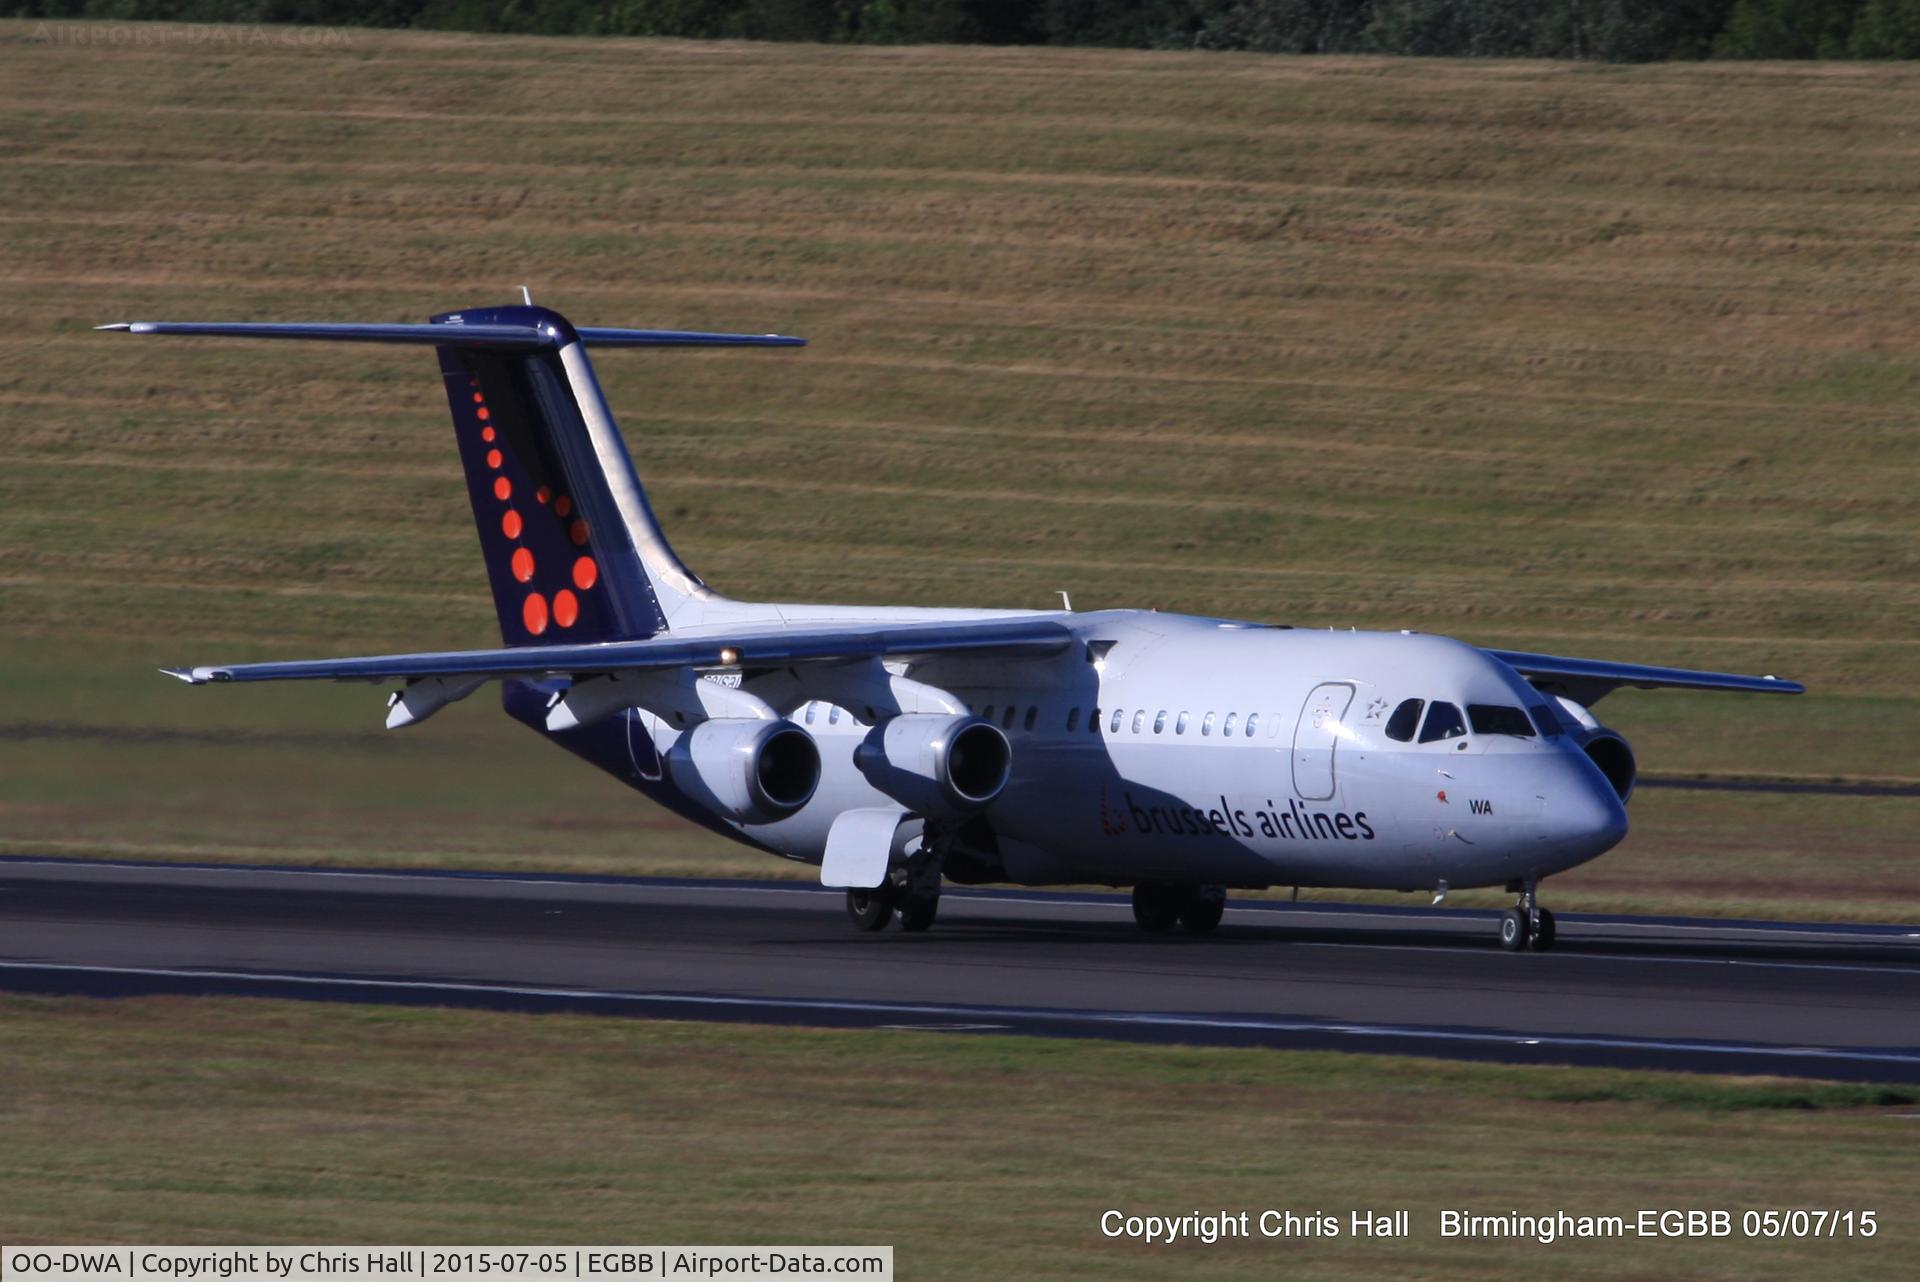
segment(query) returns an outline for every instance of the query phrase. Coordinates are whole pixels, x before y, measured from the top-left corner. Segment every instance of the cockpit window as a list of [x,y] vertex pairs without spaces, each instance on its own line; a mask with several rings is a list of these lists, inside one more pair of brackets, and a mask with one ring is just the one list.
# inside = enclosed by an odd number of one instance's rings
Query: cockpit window
[[1417,698],[1410,698],[1400,702],[1385,725],[1385,733],[1389,739],[1401,742],[1409,742],[1413,739],[1425,701]]
[[1457,706],[1447,702],[1434,702],[1428,712],[1419,737],[1420,742],[1425,743],[1460,737],[1466,734],[1466,726],[1460,710]]
[[1550,738],[1558,737],[1562,732],[1558,716],[1552,708],[1544,703],[1529,708],[1534,723],[1542,736]]
[[1477,734],[1497,734],[1525,738],[1534,737],[1534,728],[1525,713],[1518,707],[1499,705],[1470,704],[1467,709],[1473,731]]

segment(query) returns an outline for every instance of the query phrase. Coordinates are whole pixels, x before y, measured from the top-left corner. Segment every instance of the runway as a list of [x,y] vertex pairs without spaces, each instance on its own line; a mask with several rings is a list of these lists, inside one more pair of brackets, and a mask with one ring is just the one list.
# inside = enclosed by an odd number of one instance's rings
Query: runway
[[1408,1054],[1530,1063],[1567,1063],[1920,1083],[1920,928],[1560,915],[1558,948],[1547,954],[1505,954],[1495,946],[1491,912],[1234,901],[1214,938],[1142,935],[1121,895],[949,889],[931,933],[854,934],[838,894],[801,883],[694,881],[0,859],[0,989],[114,996],[148,993],[240,994],[880,1029],[900,1028]]

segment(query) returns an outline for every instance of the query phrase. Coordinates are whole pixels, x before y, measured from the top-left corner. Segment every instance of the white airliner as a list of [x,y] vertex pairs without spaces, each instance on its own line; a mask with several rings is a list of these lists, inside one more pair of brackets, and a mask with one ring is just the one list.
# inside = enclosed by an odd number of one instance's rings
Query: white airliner
[[1439,904],[1450,888],[1504,886],[1518,897],[1498,926],[1504,948],[1549,948],[1555,919],[1535,898],[1541,879],[1601,855],[1623,839],[1637,765],[1626,741],[1594,719],[1590,706],[1619,686],[1800,693],[1792,681],[1485,649],[1436,635],[1318,630],[1135,610],[1081,612],[751,604],[717,595],[675,556],[655,519],[587,357],[588,347],[800,346],[785,337],[580,327],[531,304],[444,314],[425,324],[348,325],[144,322],[101,327],[137,333],[424,344],[436,348],[503,636],[502,649],[169,669],[188,683],[315,679],[392,684],[387,726],[409,726],[496,680],[509,714],[667,807],[731,838],[818,868],[863,931],[932,924],[943,882],[1131,885],[1135,919],[1147,931],[1213,931],[1230,888],[1317,887],[1428,891]]

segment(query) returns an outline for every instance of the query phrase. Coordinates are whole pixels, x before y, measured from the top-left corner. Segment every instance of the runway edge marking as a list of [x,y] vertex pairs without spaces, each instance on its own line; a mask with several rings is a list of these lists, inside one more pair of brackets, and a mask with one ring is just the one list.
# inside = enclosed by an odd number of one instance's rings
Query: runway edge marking
[[[496,872],[458,869],[332,868],[310,866],[73,858],[37,855],[0,855],[0,871],[9,866],[118,869],[143,871],[248,874],[379,880],[417,880],[525,885],[601,885],[670,890],[709,890],[740,893],[781,893],[815,896],[837,896],[841,893],[809,882],[742,878],[677,878],[593,874]],[[1920,924],[1827,922],[1609,914],[1560,913],[1561,924],[1580,923],[1638,929],[1661,928],[1725,931],[1745,931],[1894,939],[1920,939]],[[1243,899],[1228,906],[1231,912],[1342,916],[1373,916],[1455,922],[1493,919],[1500,909],[1435,909],[1421,906]],[[1125,893],[969,888],[947,892],[952,900],[1090,907],[1125,906],[1129,901]]]
[[[1141,1030],[1264,1033],[1406,1041],[1514,1052],[1518,1048],[1763,1060],[1833,1067],[1858,1066],[1903,1070],[1909,1078],[1920,1081],[1920,1052],[1878,1048],[1819,1047],[1569,1034],[1548,1034],[1349,1022],[926,1003],[759,997],[718,994],[657,993],[450,981],[400,980],[314,974],[78,965],[64,963],[0,962],[0,976],[13,973],[165,979],[263,987],[328,988],[374,993],[510,998],[537,1001],[664,1006],[677,1009],[744,1010],[1015,1021],[1015,1032],[1044,1035],[1044,1031],[1016,1026],[1054,1024],[1127,1032]],[[1680,1066],[1682,1071],[1726,1072],[1730,1069]]]

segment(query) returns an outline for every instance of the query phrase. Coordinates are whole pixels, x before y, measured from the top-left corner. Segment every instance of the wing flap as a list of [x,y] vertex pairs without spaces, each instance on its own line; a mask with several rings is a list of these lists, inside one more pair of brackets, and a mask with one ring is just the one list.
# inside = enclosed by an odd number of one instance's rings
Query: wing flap
[[670,633],[644,640],[582,645],[535,646],[164,669],[167,674],[192,684],[286,680],[327,680],[378,683],[436,677],[492,678],[533,677],[678,668],[765,668],[797,663],[832,662],[871,658],[911,658],[970,653],[1039,657],[1058,653],[1072,643],[1072,633],[1058,621],[1043,617],[1031,619],[912,623],[878,627],[788,628],[741,629],[699,638]]

